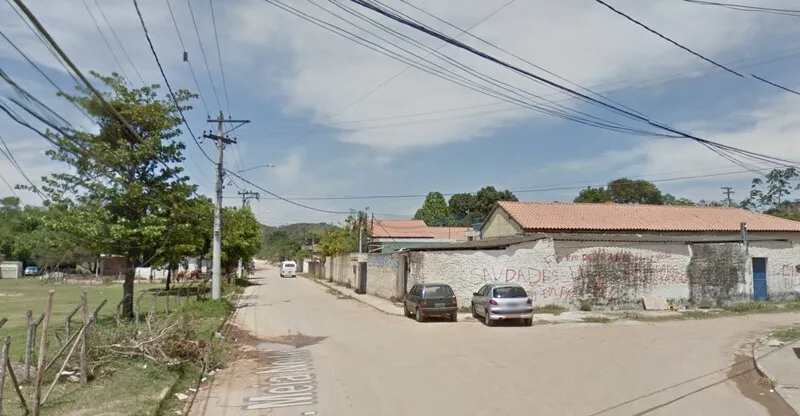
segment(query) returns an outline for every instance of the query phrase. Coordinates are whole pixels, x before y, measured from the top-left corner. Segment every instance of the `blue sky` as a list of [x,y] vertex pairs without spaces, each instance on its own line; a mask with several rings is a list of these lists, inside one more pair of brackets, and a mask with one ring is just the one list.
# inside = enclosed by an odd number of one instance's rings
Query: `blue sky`
[[[657,183],[661,190],[692,199],[722,199],[720,186],[733,186],[737,199],[745,196],[754,173],[723,174],[743,170],[690,141],[624,135],[543,115],[451,83],[327,32],[262,0],[214,1],[229,104],[225,97],[208,1],[191,1],[208,64],[207,69],[185,0],[169,0],[203,98],[186,116],[196,135],[208,129],[204,101],[213,115],[220,111],[253,122],[236,130],[239,144],[226,149],[226,165],[235,171],[266,164],[276,165],[241,173],[251,182],[276,194],[325,211],[369,208],[378,218],[411,216],[424,198],[308,199],[317,198],[386,195],[423,195],[434,189],[446,193],[475,191],[486,184],[516,190],[521,200],[572,200],[577,189],[549,189],[598,185],[622,175],[650,180],[716,174],[720,176]],[[590,0],[548,1],[414,0],[413,5],[465,29],[500,9],[469,32],[503,49],[653,118],[712,140],[784,158],[800,160],[800,148],[793,143],[800,133],[800,97],[751,79],[732,75],[654,36]],[[753,73],[791,88],[800,89],[799,17],[737,11],[670,0],[610,0],[613,5],[698,52],[746,74]],[[163,83],[130,0],[93,0],[41,0],[28,5],[82,71],[125,71],[134,87],[145,83]],[[172,87],[198,90],[187,63],[182,61],[183,50],[164,0],[140,0],[141,10]],[[311,16],[336,24],[416,61],[409,51],[467,77],[471,77],[418,47],[407,45],[326,1],[287,2]],[[446,46],[441,53],[487,75],[571,109],[612,120],[621,120],[608,112],[581,103],[498,66]],[[0,39],[0,67],[17,82],[72,121],[91,125],[55,95],[56,90],[4,41]],[[43,156],[48,144],[0,114],[0,133],[30,178],[66,169]],[[73,87],[71,79],[6,3],[0,6],[0,28],[66,91]],[[262,192],[262,199],[251,203],[260,221],[270,225],[301,221],[339,222],[345,216],[314,211],[278,200]],[[213,166],[187,135],[187,170],[206,195],[213,192]],[[570,85],[464,33],[458,39],[556,82]],[[398,1],[383,2],[454,37],[461,33]],[[442,44],[354,6],[347,6],[434,49]],[[226,204],[237,205],[239,189],[258,190],[235,179],[225,187]],[[0,156],[0,174],[11,184],[25,181],[6,159]],[[793,0],[763,0],[758,7],[793,7]],[[88,5],[119,61],[118,65],[83,4]],[[17,191],[27,204],[41,202],[35,195]],[[113,27],[126,53],[108,28],[103,13]],[[213,157],[213,144],[204,141],[202,148]],[[0,96],[14,95],[2,84]],[[11,192],[0,181],[0,196]],[[393,49],[387,39],[407,50]]]

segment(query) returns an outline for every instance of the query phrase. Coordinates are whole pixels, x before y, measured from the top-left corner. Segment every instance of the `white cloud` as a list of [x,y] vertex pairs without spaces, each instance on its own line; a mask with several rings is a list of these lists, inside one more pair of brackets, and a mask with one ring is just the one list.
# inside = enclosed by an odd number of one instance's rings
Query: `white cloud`
[[[279,25],[260,36],[254,35],[265,26],[263,21],[253,19],[253,14],[273,16],[284,12],[268,5],[248,4],[238,7],[240,38],[247,38],[253,45],[285,51],[290,48],[291,70],[268,74],[280,77],[289,113],[310,113],[313,121],[337,128],[335,123],[398,114],[413,113],[484,104],[495,100],[415,69],[408,70],[364,100],[340,113],[349,104],[404,69],[405,65],[315,27],[299,19],[282,16],[268,18],[269,25]],[[525,57],[582,85],[594,85],[638,78],[651,78],[706,66],[704,62],[650,34],[601,6],[579,2],[528,1],[514,3],[476,28],[472,32],[520,56]],[[723,56],[729,51],[742,49],[768,34],[797,31],[790,19],[778,19],[767,14],[734,12],[667,0],[645,2],[628,0],[614,2],[619,8],[709,56]],[[340,130],[335,136],[343,141],[390,149],[430,146],[484,136],[501,126],[532,116],[527,112],[503,112],[440,123],[381,130]],[[473,0],[460,2],[457,8],[450,2],[414,2],[432,13],[465,28],[497,8],[499,4]],[[548,90],[523,77],[448,46],[441,51],[497,79],[545,95]],[[436,48],[441,44],[347,2],[341,2],[347,7]],[[398,2],[388,2],[393,6],[451,35],[458,35],[457,31],[431,19]],[[290,2],[304,12],[354,31],[353,27],[311,5]],[[325,2],[325,8],[390,40],[388,35]],[[465,36],[459,39],[530,69],[528,65]],[[392,38],[395,43],[424,56],[426,52]],[[387,42],[357,31],[360,35],[394,50]],[[446,66],[439,58],[428,58]]]

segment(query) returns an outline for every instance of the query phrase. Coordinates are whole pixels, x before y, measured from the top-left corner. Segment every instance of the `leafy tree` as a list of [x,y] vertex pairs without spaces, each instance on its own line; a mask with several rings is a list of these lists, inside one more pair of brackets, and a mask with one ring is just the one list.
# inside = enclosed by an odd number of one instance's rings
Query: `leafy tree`
[[239,258],[248,261],[253,258],[260,250],[262,241],[260,229],[260,225],[255,216],[248,206],[243,208],[226,208],[223,210],[222,245],[222,252],[221,261],[224,268],[229,270],[237,266]]
[[[168,231],[168,246],[154,259],[152,263],[166,265],[168,271],[165,290],[169,290],[172,282],[172,271],[178,268],[181,257],[186,256],[194,257],[205,256],[210,252],[213,238],[213,229],[208,225],[213,223],[214,204],[211,199],[206,197],[198,197],[186,201],[181,210],[171,212],[174,227]],[[186,218],[194,218],[194,221],[186,221]]]
[[663,205],[673,205],[694,206],[698,204],[688,199],[684,198],[678,198],[673,195],[669,194],[663,194]]
[[719,201],[714,201],[700,200],[695,204],[696,206],[707,207],[723,207],[727,206],[725,202]]
[[[611,202],[625,204],[644,204],[661,205],[665,203],[664,196],[658,188],[653,184],[644,180],[633,180],[626,178],[619,178],[608,183],[607,187],[599,187],[597,188],[589,187],[581,191],[574,201],[581,203],[592,202],[596,203],[601,202]],[[680,200],[683,202],[688,202],[688,200]],[[679,200],[673,199],[673,203]]]
[[331,256],[355,252],[357,249],[357,238],[349,226],[332,226],[327,231],[320,241],[317,248],[322,256]]
[[578,195],[573,202],[578,203],[599,203],[610,202],[612,201],[612,197],[609,191],[603,187],[588,187],[580,191]]
[[[159,85],[130,89],[120,75],[103,76],[92,71],[92,76],[101,82],[106,101],[120,113],[141,137],[141,141],[132,136],[101,102],[84,87],[78,86],[76,95],[60,94],[67,100],[82,107],[100,126],[98,132],[82,131],[71,127],[48,133],[58,148],[46,152],[55,161],[65,163],[72,169],[68,172],[54,174],[44,178],[41,190],[50,200],[47,205],[56,215],[49,216],[47,227],[77,242],[85,243],[92,252],[124,255],[127,261],[123,294],[129,295],[123,305],[123,316],[133,316],[134,282],[134,266],[147,264],[163,254],[164,247],[175,242],[172,233],[182,224],[197,220],[189,217],[191,210],[185,210],[196,188],[182,172],[184,144],[179,141],[181,117],[171,97],[158,98]],[[196,95],[180,89],[173,96],[182,110],[191,109],[186,103]]]
[[480,221],[486,218],[494,207],[499,201],[511,201],[515,202],[519,200],[511,191],[507,190],[499,191],[493,186],[487,186],[480,189],[476,194],[475,212],[473,218],[476,220]]
[[767,174],[764,178],[753,178],[749,196],[742,202],[742,206],[749,209],[756,209],[764,211],[771,211],[776,212],[785,210],[789,195],[794,191],[800,189],[800,184],[795,184],[800,174],[795,168],[791,167],[784,169],[774,169]]
[[430,192],[427,196],[421,208],[416,211],[414,219],[419,220],[423,220],[426,224],[434,226],[445,225],[450,222],[451,216],[450,208],[441,192]]
[[451,196],[448,202],[450,212],[454,220],[460,225],[467,226],[471,225],[472,221],[476,215],[477,211],[477,199],[475,195],[468,193],[459,193]]

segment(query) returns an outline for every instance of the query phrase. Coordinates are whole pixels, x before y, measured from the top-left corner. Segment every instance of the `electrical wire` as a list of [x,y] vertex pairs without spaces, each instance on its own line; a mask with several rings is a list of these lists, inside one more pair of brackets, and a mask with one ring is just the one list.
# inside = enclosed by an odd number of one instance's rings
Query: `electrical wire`
[[213,0],[209,0],[213,29],[219,60],[219,64],[226,106],[228,111],[228,116],[231,117],[230,101],[229,99],[227,86],[226,79],[224,71],[223,62],[223,57],[222,57],[217,27],[214,9],[213,4]]
[[390,19],[434,37],[444,40],[453,45],[472,54],[538,81],[543,82],[553,87],[582,99],[597,103],[613,111],[620,112],[634,118],[638,119],[646,124],[697,142],[723,157],[745,168],[749,168],[747,164],[739,158],[743,157],[754,160],[770,162],[780,166],[793,166],[798,164],[797,162],[741,149],[711,141],[676,129],[667,125],[636,114],[584,94],[532,73],[472,47],[419,23],[411,22],[372,3],[364,0],[350,0],[350,1],[384,16]]
[[125,48],[119,37],[104,12],[98,0],[94,0],[94,2],[104,20],[120,48],[120,49],[137,75],[143,87],[147,85],[137,67],[132,59],[130,55]]
[[[408,58],[387,49],[376,43],[347,31],[339,27],[309,15],[278,0],[264,0],[271,4],[327,30],[391,58],[416,67],[428,73],[473,90],[535,111],[594,127],[603,128],[621,133],[635,135],[674,138],[678,137],[655,132],[625,127],[620,127],[618,123],[600,123],[567,114],[563,111],[555,110],[535,104],[498,92],[479,84],[438,65],[427,62],[438,68],[426,67],[412,61]],[[422,57],[393,44],[393,46],[421,59]],[[327,13],[331,12],[323,8]],[[334,15],[341,19],[341,16]]]
[[205,52],[201,38],[200,31],[199,31],[191,3],[191,0],[187,0],[187,4],[189,9],[194,28],[200,48],[203,59],[207,72],[212,89],[218,108],[222,108],[216,89],[211,72],[207,57]]
[[125,79],[130,82],[131,78],[128,76],[123,67],[109,41],[101,29],[100,26],[91,10],[89,8],[87,0],[81,0],[94,25],[98,33],[103,40],[107,48],[111,54],[118,67]]
[[[185,117],[183,110],[175,95],[173,90],[164,70],[154,46],[145,22],[141,13],[137,0],[132,0],[143,30],[149,46],[169,93],[170,96],[181,118],[181,119],[189,134],[201,152],[208,160],[216,165],[216,163],[203,149]],[[201,174],[208,180],[210,179],[205,174],[202,168],[192,159]]]
[[720,6],[732,10],[752,12],[762,12],[796,17],[800,17],[800,9],[793,9],[771,8],[746,5],[697,0],[682,0],[688,3],[710,6]]
[[203,95],[201,91],[202,90],[198,81],[197,77],[190,59],[188,59],[188,53],[185,45],[176,19],[170,4],[170,0],[165,0],[172,21],[177,33],[185,59],[188,64],[192,77],[197,88],[197,93],[199,96],[204,107],[207,117],[211,118],[209,108]]

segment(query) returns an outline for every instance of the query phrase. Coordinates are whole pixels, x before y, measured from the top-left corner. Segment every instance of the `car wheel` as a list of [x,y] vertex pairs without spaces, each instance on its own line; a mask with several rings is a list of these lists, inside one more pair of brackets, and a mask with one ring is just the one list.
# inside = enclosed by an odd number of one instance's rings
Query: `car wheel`
[[495,322],[491,319],[490,318],[490,314],[488,310],[489,309],[485,310],[484,320],[486,325],[492,327],[490,326],[494,326]]
[[473,318],[479,318],[479,316],[477,312],[474,304],[472,304],[471,307],[471,311]]
[[422,312],[419,308],[417,308],[415,313],[416,315],[416,321],[419,322],[424,322],[425,318]]
[[523,319],[523,322],[524,326],[532,326],[533,322],[533,319],[531,318],[526,318],[528,319]]
[[404,316],[408,318],[412,317],[412,315],[410,311],[408,310],[406,305],[404,305]]
[[455,312],[450,315],[450,320],[453,322],[458,322],[458,316],[457,312]]

